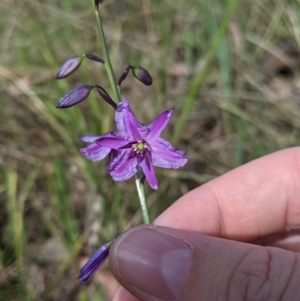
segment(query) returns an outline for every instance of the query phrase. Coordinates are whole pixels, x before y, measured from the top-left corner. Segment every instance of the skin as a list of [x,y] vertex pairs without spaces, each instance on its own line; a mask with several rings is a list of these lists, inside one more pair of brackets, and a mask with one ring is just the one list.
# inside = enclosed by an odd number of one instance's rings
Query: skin
[[[253,161],[229,172],[220,177],[201,186],[185,195],[178,200],[155,220],[153,224],[169,228],[160,230],[170,234],[175,233],[180,240],[185,237],[195,249],[194,261],[184,284],[182,292],[177,301],[186,300],[254,301],[258,300],[283,301],[300,300],[300,290],[299,286],[300,270],[300,147],[280,151]],[[110,254],[110,263],[114,274],[124,287],[121,287],[113,300],[118,301],[126,301],[148,300],[152,298],[138,299],[126,290],[127,284],[118,273],[114,263],[114,249]],[[210,260],[203,261],[203,241],[208,243]],[[192,280],[204,276],[207,281],[205,286],[197,284]],[[232,293],[232,288],[237,286],[242,293],[237,296]],[[210,283],[208,279],[214,279],[214,284]],[[227,290],[225,296],[223,289],[225,285]],[[260,270],[262,276],[257,275]],[[230,256],[228,251],[229,247],[231,251]]]

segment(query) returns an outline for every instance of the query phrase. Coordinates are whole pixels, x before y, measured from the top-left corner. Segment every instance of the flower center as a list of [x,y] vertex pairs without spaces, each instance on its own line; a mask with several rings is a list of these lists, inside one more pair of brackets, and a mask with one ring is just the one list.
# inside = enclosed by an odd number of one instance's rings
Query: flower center
[[132,144],[132,146],[133,150],[137,153],[139,153],[146,149],[147,148],[147,144],[145,142],[141,141],[137,141],[136,143]]

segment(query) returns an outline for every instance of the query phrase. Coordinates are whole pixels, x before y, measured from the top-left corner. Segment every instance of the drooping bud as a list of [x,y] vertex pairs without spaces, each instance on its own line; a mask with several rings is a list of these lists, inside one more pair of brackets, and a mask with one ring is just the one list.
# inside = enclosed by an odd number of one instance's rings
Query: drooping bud
[[120,86],[121,86],[121,84],[126,78],[131,68],[131,67],[129,64],[127,67],[120,77],[117,84]]
[[99,4],[103,2],[103,0],[95,0],[95,7],[98,9],[99,8]]
[[85,58],[86,57],[91,60],[102,63],[103,64],[106,62],[101,58],[93,54],[85,54]]
[[82,56],[75,56],[67,60],[59,70],[56,76],[56,79],[61,79],[65,78],[71,74],[79,68],[81,64],[84,57]]
[[137,67],[131,66],[131,69],[134,77],[138,79],[140,81],[147,86],[152,85],[152,78],[150,74],[149,74],[147,70],[142,67]]
[[89,96],[90,92],[94,87],[94,85],[81,85],[79,86],[78,86],[69,92],[60,99],[58,104],[57,104],[56,108],[68,108],[73,106],[81,102],[87,98]]
[[109,254],[109,250],[114,240],[114,239],[102,245],[93,255],[82,268],[80,271],[78,279],[84,284],[96,271],[100,268],[107,258]]
[[98,85],[95,86],[98,93],[102,98],[116,110],[117,109],[117,105],[112,99],[105,89]]

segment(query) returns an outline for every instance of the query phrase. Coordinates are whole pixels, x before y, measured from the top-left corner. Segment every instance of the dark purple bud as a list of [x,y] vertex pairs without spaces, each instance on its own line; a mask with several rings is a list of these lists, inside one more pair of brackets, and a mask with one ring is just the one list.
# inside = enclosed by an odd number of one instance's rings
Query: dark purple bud
[[90,93],[90,92],[94,87],[94,85],[80,85],[72,90],[61,98],[56,108],[68,108],[73,106],[81,102],[85,99],[87,98]]
[[96,271],[100,268],[107,258],[109,254],[109,250],[114,240],[114,239],[108,242],[107,242],[100,247],[87,262],[82,268],[80,271],[78,279],[84,284]]
[[82,63],[83,57],[81,56],[75,56],[67,60],[59,70],[56,76],[56,79],[61,79],[65,78],[71,74],[80,67],[81,63]]
[[85,58],[86,57],[91,60],[102,63],[103,64],[106,62],[101,58],[93,54],[85,54]]
[[117,104],[114,102],[105,89],[98,85],[95,86],[98,93],[102,98],[116,110],[117,108]]
[[147,86],[148,86],[152,84],[152,78],[150,74],[149,74],[147,70],[142,67],[135,67],[131,66],[131,69],[134,77],[138,79],[140,81]]
[[98,10],[99,4],[103,2],[103,0],[95,0],[95,6]]

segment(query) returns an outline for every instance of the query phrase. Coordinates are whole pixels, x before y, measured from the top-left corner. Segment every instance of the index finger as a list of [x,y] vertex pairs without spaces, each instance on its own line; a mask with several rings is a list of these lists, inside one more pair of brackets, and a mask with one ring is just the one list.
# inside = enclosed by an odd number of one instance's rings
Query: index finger
[[289,149],[277,152],[253,161],[229,172],[222,176],[203,185],[183,196],[156,219],[154,223],[158,225],[202,233],[213,236],[243,241],[251,241],[271,234],[278,233],[300,228],[300,147]]

